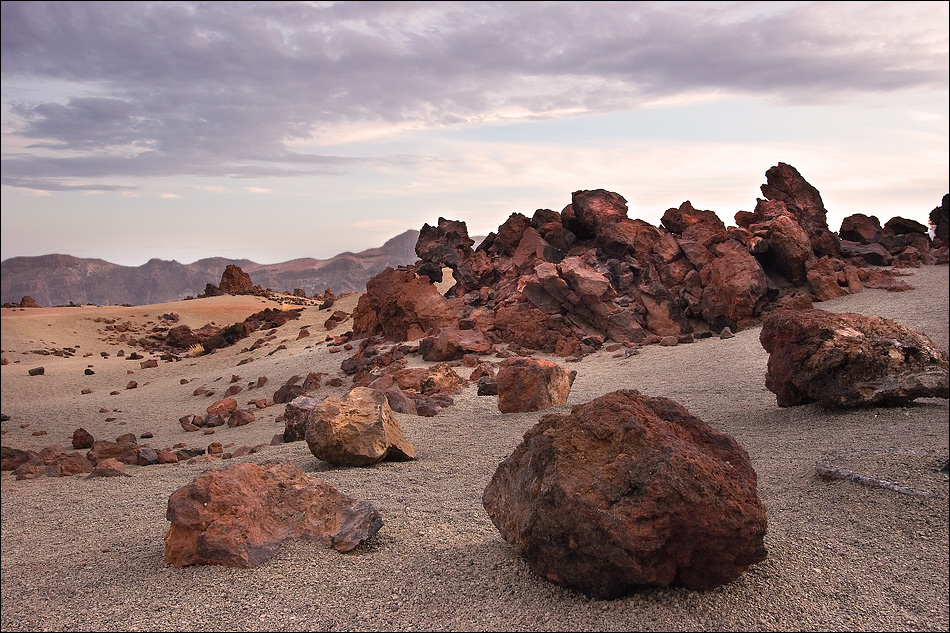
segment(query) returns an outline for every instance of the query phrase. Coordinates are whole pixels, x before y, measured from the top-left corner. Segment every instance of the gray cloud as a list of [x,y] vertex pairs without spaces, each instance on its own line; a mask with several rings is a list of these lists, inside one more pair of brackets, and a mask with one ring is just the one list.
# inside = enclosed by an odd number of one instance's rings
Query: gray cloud
[[[4,126],[34,150],[69,153],[69,158],[50,159],[22,153],[3,157],[4,184],[53,180],[184,174],[245,176],[329,173],[370,164],[418,160],[407,156],[380,158],[300,155],[289,145],[325,125],[360,122],[413,123],[429,127],[481,120],[507,108],[523,108],[542,118],[567,109],[598,112],[634,108],[649,100],[706,91],[756,96],[789,103],[819,103],[860,94],[927,88],[946,89],[948,72],[945,3],[841,3],[643,3],[621,2],[378,3],[346,2],[323,6],[286,2],[136,3],[4,2],[1,9]],[[23,98],[13,88],[23,84],[71,87],[65,95]],[[894,11],[914,12],[915,28],[903,28]],[[929,11],[933,14],[933,34],[916,28]]]

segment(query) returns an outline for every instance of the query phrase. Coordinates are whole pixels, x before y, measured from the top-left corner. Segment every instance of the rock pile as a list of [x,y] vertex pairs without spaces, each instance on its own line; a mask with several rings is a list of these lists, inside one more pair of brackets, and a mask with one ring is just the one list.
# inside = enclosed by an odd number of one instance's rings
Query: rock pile
[[[576,191],[563,211],[540,209],[530,218],[517,212],[475,248],[464,222],[440,218],[437,226],[424,225],[416,245],[417,264],[386,270],[370,280],[353,315],[353,338],[377,336],[392,341],[418,341],[426,360],[456,360],[468,354],[488,354],[509,346],[573,357],[588,353],[608,342],[630,346],[668,341],[670,345],[729,330],[735,332],[757,324],[768,310],[787,303],[810,304],[872,287],[902,288],[890,271],[869,270],[869,259],[849,248],[842,249],[838,236],[829,230],[820,194],[791,166],[781,162],[766,172],[767,181],[753,212],[738,211],[735,226],[727,228],[713,211],[695,209],[688,201],[664,213],[661,228],[629,217],[626,201],[621,195],[603,190]],[[913,237],[895,238],[892,250],[904,245],[898,259],[911,264],[930,261],[922,254],[916,258],[908,249],[929,253],[929,239],[907,222],[890,221],[893,233]],[[444,268],[450,269],[455,283],[443,296],[434,284],[442,281]]]

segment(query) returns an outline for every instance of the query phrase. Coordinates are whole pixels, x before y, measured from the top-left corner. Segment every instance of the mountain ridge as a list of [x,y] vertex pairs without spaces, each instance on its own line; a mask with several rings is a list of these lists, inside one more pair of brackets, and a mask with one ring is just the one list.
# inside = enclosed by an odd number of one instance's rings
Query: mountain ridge
[[389,267],[411,264],[417,259],[414,249],[420,231],[408,230],[387,240],[383,245],[354,253],[347,251],[327,259],[299,258],[273,264],[260,264],[248,259],[207,257],[188,264],[154,258],[139,266],[125,266],[94,258],[81,258],[66,254],[14,257],[0,262],[0,304],[14,304],[29,296],[41,307],[61,305],[146,305],[176,301],[202,293],[208,283],[217,284],[227,265],[236,265],[249,274],[254,284],[280,292],[302,290],[309,296],[331,289],[335,293],[362,291],[369,279]]

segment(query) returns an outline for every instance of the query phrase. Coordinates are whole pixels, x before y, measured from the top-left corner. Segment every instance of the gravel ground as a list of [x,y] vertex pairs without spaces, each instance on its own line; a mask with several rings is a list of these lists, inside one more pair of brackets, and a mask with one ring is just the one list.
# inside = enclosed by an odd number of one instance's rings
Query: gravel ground
[[[612,601],[596,601],[535,576],[495,530],[481,504],[481,494],[495,470],[542,414],[499,414],[496,397],[476,397],[473,384],[449,408],[432,418],[396,414],[419,459],[364,468],[335,468],[311,456],[304,442],[268,447],[239,461],[290,461],[349,495],[371,502],[381,512],[385,525],[371,541],[345,555],[310,541],[286,542],[271,561],[251,570],[206,566],[177,569],[163,563],[166,503],[173,492],[199,475],[209,464],[129,467],[130,478],[66,478],[19,481],[2,476],[2,568],[0,627],[3,631],[294,630],[726,631],[731,630],[798,631],[829,630],[946,631],[950,628],[950,572],[947,476],[935,472],[948,456],[948,401],[925,398],[905,407],[829,412],[812,405],[781,409],[763,385],[767,358],[755,328],[727,340],[709,340],[671,348],[651,346],[626,359],[602,352],[566,366],[578,372],[569,402],[556,412],[622,387],[674,399],[709,424],[733,436],[750,454],[768,519],[768,558],[728,585],[702,592],[679,588],[645,589]],[[96,391],[80,398],[81,369],[90,359],[51,359],[22,355],[29,346],[52,345],[51,335],[16,338],[18,326],[4,309],[3,354],[20,361],[2,367],[4,445],[34,449],[57,442],[68,447],[72,430],[81,425],[99,437],[152,430],[151,446],[218,441],[239,445],[267,442],[284,427],[273,420],[283,407],[269,407],[254,423],[202,438],[181,431],[177,418],[211,404],[190,395],[196,384],[225,384],[232,374],[269,375],[268,396],[292,373],[337,372],[343,357],[318,344],[324,332],[298,342],[293,336],[304,322],[322,324],[325,314],[313,312],[280,328],[288,349],[270,355],[273,344],[246,366],[236,364],[248,355],[231,350],[135,373],[141,387],[107,398],[108,385],[125,384],[128,362],[96,358]],[[824,309],[882,315],[921,330],[946,350],[948,343],[948,266],[919,268],[908,280],[916,289],[902,294],[871,290],[818,305]],[[815,473],[820,462],[861,477],[823,478]],[[87,350],[96,340],[78,321],[69,333]],[[46,364],[46,377],[24,377],[29,366]],[[119,419],[107,423],[98,411],[104,401]],[[884,480],[913,493],[872,484]]]

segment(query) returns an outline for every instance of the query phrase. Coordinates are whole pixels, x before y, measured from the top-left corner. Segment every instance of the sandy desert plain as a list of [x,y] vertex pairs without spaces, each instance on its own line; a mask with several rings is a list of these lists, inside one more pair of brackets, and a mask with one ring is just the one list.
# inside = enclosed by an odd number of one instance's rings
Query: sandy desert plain
[[[220,462],[127,467],[131,477],[95,478],[79,476],[18,481],[8,473],[2,475],[2,567],[0,627],[4,631],[67,630],[97,631],[408,630],[719,631],[947,631],[950,627],[950,559],[948,555],[948,478],[936,471],[948,456],[948,401],[924,398],[906,406],[830,412],[813,405],[781,409],[764,385],[767,357],[755,327],[726,340],[714,338],[674,347],[648,346],[628,358],[601,351],[574,363],[541,354],[578,372],[567,404],[550,411],[561,411],[624,387],[675,400],[712,426],[731,435],[749,452],[768,519],[767,558],[731,583],[703,593],[676,587],[643,589],[616,600],[598,601],[535,576],[496,531],[481,504],[481,494],[497,467],[543,413],[500,414],[495,396],[477,396],[474,383],[434,418],[395,414],[419,459],[360,468],[336,468],[313,457],[304,441],[266,447],[248,456]],[[145,326],[172,311],[187,325],[230,324],[277,303],[254,296],[227,296],[137,307],[103,306],[2,310],[2,384],[2,445],[35,451],[56,443],[70,450],[73,430],[81,426],[98,439],[150,432],[154,437],[138,441],[160,449],[181,442],[200,448],[214,441],[233,447],[267,444],[283,429],[280,404],[259,411],[253,424],[235,428],[219,427],[214,435],[184,432],[177,419],[203,410],[217,398],[192,395],[197,386],[214,387],[220,396],[235,375],[243,385],[268,376],[261,393],[245,390],[237,398],[268,397],[291,376],[320,370],[338,376],[345,354],[331,354],[325,341],[327,311],[313,305],[281,327],[268,346],[246,353],[240,343],[211,354],[147,368],[116,354],[123,345],[107,342],[101,317]],[[312,541],[288,541],[274,558],[253,570],[206,566],[176,568],[163,562],[168,497],[208,468],[239,462],[291,462],[349,495],[373,503],[385,521],[375,538],[345,555]],[[826,310],[884,316],[923,332],[942,348],[948,348],[948,266],[909,269],[910,292],[871,290],[815,305]],[[918,494],[816,477],[819,458],[871,478],[891,481]],[[33,354],[33,350],[76,348],[70,358]],[[341,297],[332,308],[352,313],[358,295]],[[314,396],[341,395],[346,389],[321,387]],[[28,369],[44,366],[43,376],[28,376]],[[304,325],[311,336],[296,338]]]

